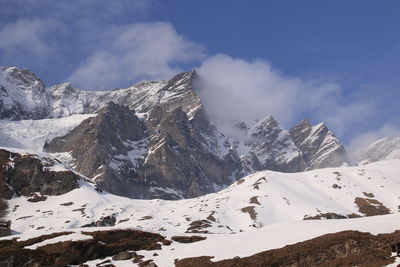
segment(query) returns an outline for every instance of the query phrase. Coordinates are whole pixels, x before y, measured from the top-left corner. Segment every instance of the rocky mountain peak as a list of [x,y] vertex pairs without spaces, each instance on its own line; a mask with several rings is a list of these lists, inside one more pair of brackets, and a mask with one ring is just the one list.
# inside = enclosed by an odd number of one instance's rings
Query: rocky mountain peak
[[289,132],[296,145],[299,147],[303,154],[303,157],[306,163],[306,169],[322,168],[332,166],[340,166],[348,161],[344,147],[335,136],[327,127],[325,123],[320,123],[312,126],[309,120],[304,120],[289,130]]
[[385,137],[375,141],[366,147],[361,153],[359,160],[360,164],[365,164],[382,160],[400,159],[400,137]]
[[15,67],[0,67],[0,119],[7,118],[15,120],[22,119],[37,119],[46,117],[49,113],[49,106],[50,100],[43,83],[37,76],[27,69],[19,69]]
[[28,69],[19,69],[16,67],[0,67],[0,74],[5,81],[11,84],[22,87],[26,90],[38,89],[42,91],[43,91],[45,87],[41,79],[39,78],[32,72]]

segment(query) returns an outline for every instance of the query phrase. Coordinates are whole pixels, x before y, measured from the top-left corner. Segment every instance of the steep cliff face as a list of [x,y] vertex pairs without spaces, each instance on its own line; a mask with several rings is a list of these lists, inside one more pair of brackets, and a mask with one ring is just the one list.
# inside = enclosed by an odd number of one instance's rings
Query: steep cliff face
[[77,171],[91,178],[103,187],[110,192],[130,196],[131,189],[137,177],[137,168],[144,152],[146,151],[146,143],[143,124],[137,117],[134,112],[125,107],[110,102],[110,104],[102,108],[97,116],[89,118],[85,120],[65,136],[56,138],[44,146],[46,151],[53,152],[70,152],[74,159],[73,166]]

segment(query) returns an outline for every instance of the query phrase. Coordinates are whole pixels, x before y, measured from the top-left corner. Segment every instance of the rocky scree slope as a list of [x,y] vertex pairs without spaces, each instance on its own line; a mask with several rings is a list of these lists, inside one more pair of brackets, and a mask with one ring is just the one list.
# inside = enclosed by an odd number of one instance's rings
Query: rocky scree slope
[[69,116],[75,114],[88,114],[97,113],[97,117],[85,120],[69,133],[48,142],[44,148],[49,152],[67,152],[72,155],[74,168],[103,186],[105,190],[121,195],[138,198],[161,198],[172,199],[192,197],[216,191],[230,184],[237,179],[253,172],[266,169],[287,172],[295,172],[324,167],[339,166],[346,162],[347,158],[343,147],[333,133],[323,124],[313,126],[306,120],[288,131],[282,129],[272,116],[263,119],[244,122],[236,126],[244,134],[239,139],[229,132],[221,132],[218,126],[211,122],[194,86],[194,81],[200,78],[195,71],[180,73],[171,79],[157,82],[143,82],[127,88],[104,92],[90,91],[82,91],[73,87],[69,83],[47,87],[29,70],[12,67],[1,67],[0,83],[1,93],[0,118],[12,120],[54,118]]

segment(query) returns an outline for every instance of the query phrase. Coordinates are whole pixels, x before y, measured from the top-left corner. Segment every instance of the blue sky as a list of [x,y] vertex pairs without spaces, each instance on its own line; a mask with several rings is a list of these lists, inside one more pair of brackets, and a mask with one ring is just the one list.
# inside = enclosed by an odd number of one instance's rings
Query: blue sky
[[120,0],[112,1],[76,0],[65,1],[37,0],[0,0],[0,65],[13,65],[30,68],[42,78],[47,85],[68,81],[83,89],[105,90],[127,86],[138,81],[167,78],[177,72],[196,68],[208,81],[202,95],[210,109],[225,115],[232,114],[236,116],[259,116],[271,112],[286,128],[304,117],[310,117],[313,122],[324,121],[347,143],[356,146],[362,142],[386,135],[399,135],[400,61],[400,36],[398,32],[400,24],[400,3],[396,1],[284,1],[236,1]]

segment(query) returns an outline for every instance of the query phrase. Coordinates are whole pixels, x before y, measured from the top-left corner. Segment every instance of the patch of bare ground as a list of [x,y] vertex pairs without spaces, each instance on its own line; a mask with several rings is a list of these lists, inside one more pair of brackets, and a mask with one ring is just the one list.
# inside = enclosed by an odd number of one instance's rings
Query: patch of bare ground
[[345,219],[349,217],[340,214],[334,213],[321,213],[314,216],[307,216],[307,215],[302,219],[305,220],[313,220],[330,219]]
[[237,180],[236,184],[239,185],[241,184],[246,180],[242,178],[242,179]]
[[200,241],[207,239],[207,237],[199,236],[172,236],[171,239],[176,242],[181,243],[192,243]]
[[211,223],[212,224],[209,220],[205,219],[206,220],[200,220],[192,221],[189,225],[189,226],[186,231],[186,233],[209,233],[209,231],[204,229],[211,227]]
[[371,198],[375,197],[373,193],[371,193],[363,192],[363,194],[367,197]]
[[112,256],[125,251],[149,250],[160,249],[161,247],[160,243],[167,245],[171,243],[159,234],[145,232],[134,230],[112,230],[108,231],[83,232],[83,234],[92,236],[93,238],[89,240],[67,241],[46,245],[33,250],[25,249],[24,247],[61,235],[69,234],[69,232],[59,233],[43,236],[18,243],[17,239],[0,241],[0,266],[15,267],[41,266],[45,267],[50,266],[58,267],[59,266],[78,265],[87,261]]
[[375,199],[357,197],[354,202],[358,207],[360,212],[366,215],[367,216],[372,216],[379,215],[390,214],[390,210],[382,204],[382,203]]
[[212,222],[216,222],[216,220],[214,216],[213,216],[215,213],[215,211],[212,211],[211,213],[206,219]]
[[254,204],[261,205],[259,201],[258,202],[258,197],[256,196],[254,196],[250,198],[249,202],[250,204]]
[[212,257],[206,256],[176,260],[174,264],[178,267],[192,267],[196,266],[209,267],[226,267],[253,266],[257,267],[274,266],[285,266],[289,267],[314,266],[328,267],[335,266],[351,266],[366,267],[385,266],[394,262],[394,257],[391,257],[392,245],[400,242],[400,230],[390,234],[381,234],[376,236],[371,234],[354,231],[345,231],[337,233],[325,235],[278,249],[269,250],[244,258],[237,257],[216,262],[211,261]]
[[140,219],[138,220],[140,221],[145,220],[149,220],[153,219],[153,217],[149,215],[145,216],[144,216]]
[[248,213],[250,217],[252,220],[256,220],[257,218],[257,214],[255,210],[254,206],[248,206],[243,208],[240,210],[244,213]]

